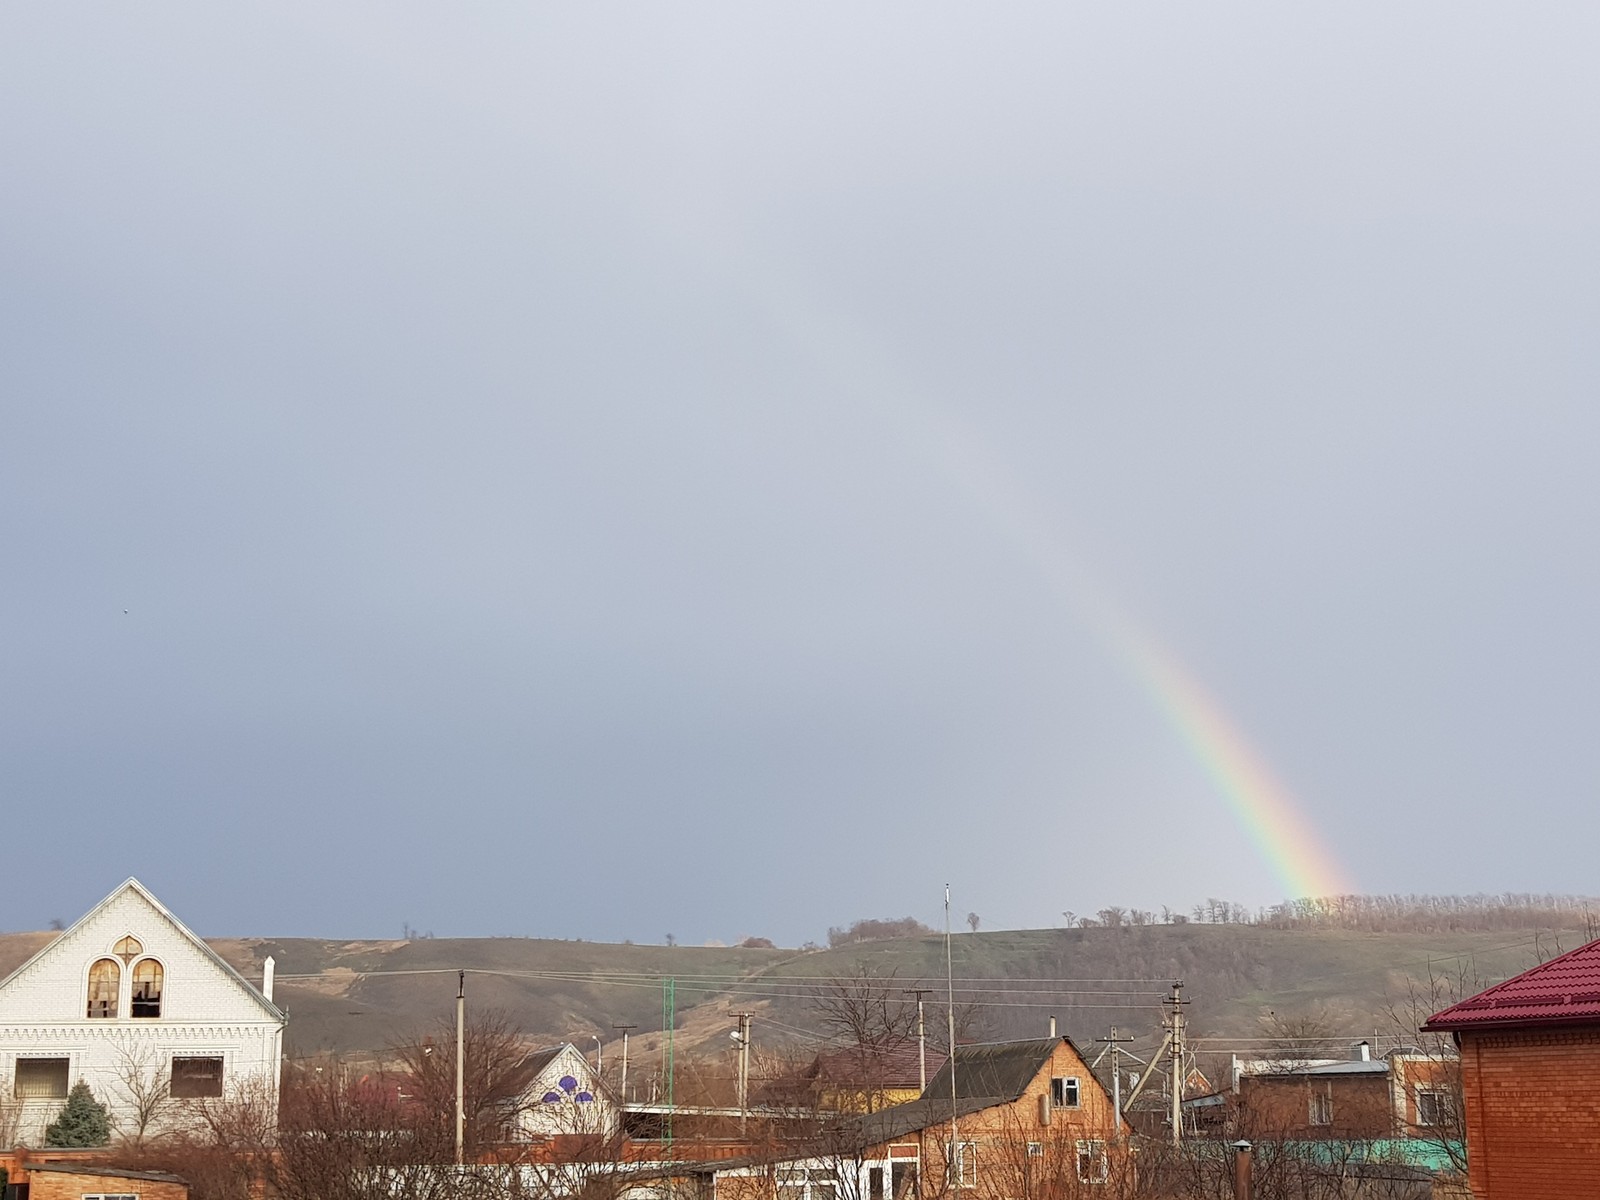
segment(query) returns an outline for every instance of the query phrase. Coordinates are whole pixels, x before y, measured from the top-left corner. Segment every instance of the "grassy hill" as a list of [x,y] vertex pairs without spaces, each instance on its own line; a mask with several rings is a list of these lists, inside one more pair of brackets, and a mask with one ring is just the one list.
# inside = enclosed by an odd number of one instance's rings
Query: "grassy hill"
[[[677,1054],[725,1054],[730,1009],[753,1010],[758,1044],[817,1045],[816,992],[826,981],[865,969],[894,979],[891,991],[921,983],[943,997],[943,938],[916,937],[811,951],[626,945],[514,938],[344,942],[310,939],[236,938],[211,943],[248,978],[259,981],[265,956],[277,959],[277,999],[292,1013],[286,1043],[291,1057],[330,1052],[363,1058],[452,1017],[458,970],[466,970],[470,1006],[500,1008],[535,1040],[569,1039],[588,1049],[599,1033],[614,1054],[614,1023],[637,1025],[632,1045],[641,1066],[659,1051],[665,980],[674,980]],[[1466,976],[1473,989],[1506,977],[1584,939],[1579,927],[1440,933],[1359,933],[1335,928],[1279,929],[1250,925],[1182,925],[964,933],[952,939],[957,998],[980,1006],[983,1033],[996,1038],[1041,1034],[1050,1016],[1083,1044],[1116,1025],[1149,1046],[1159,1033],[1159,1001],[1173,978],[1185,981],[1192,1032],[1222,1051],[1260,1033],[1262,1013],[1318,1016],[1338,1037],[1398,1033],[1386,1009],[1431,972]],[[49,940],[49,933],[0,934],[0,972],[8,972]]]

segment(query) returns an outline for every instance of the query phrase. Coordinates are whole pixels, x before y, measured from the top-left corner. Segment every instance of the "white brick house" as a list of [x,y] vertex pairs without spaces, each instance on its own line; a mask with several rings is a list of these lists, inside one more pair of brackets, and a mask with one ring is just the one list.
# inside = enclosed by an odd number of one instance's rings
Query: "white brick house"
[[523,1140],[573,1134],[611,1136],[620,1126],[620,1114],[609,1093],[581,1052],[570,1042],[532,1052],[519,1065],[521,1070],[528,1072],[530,1080],[516,1104],[515,1135]]
[[112,1113],[115,1135],[135,1140],[181,1123],[198,1101],[245,1095],[275,1108],[285,1014],[271,1002],[271,959],[262,991],[253,986],[188,929],[135,879],[129,879],[0,984],[0,1100],[15,1118],[14,1142],[38,1147],[72,1085],[83,1079]]

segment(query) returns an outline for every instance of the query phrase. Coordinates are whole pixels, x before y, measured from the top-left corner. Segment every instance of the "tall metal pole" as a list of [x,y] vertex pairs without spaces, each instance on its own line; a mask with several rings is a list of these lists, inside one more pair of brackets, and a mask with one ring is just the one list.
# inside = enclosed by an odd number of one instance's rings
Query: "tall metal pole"
[[464,1098],[465,1043],[464,1036],[464,1020],[465,1008],[464,987],[465,971],[461,970],[458,979],[458,994],[456,1012],[456,1067],[455,1090],[455,1162],[458,1167],[464,1164],[465,1105]]
[[960,1160],[960,1144],[958,1138],[958,1117],[954,1001],[950,906],[950,888],[947,882],[945,886],[945,940],[947,975],[947,1026],[951,1088],[951,1133],[950,1156],[952,1193],[959,1193],[961,1185],[962,1164]]

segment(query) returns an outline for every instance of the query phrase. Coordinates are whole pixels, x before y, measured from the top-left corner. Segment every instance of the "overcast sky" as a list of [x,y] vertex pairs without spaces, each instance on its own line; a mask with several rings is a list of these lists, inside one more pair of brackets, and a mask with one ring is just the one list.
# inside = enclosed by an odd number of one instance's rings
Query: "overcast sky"
[[1289,789],[1330,856],[1362,891],[1594,891],[1600,661],[1596,483],[1600,119],[1593,69],[1600,19],[1592,5],[918,4],[5,5],[0,11],[0,762],[6,848],[0,928],[72,919],[133,873],[203,934],[512,934],[691,942],[763,934],[790,945],[862,916],[939,918],[943,883],[989,927],[1059,924],[1062,910],[1282,899],[1286,884],[1082,599],[1090,593],[1185,664]]

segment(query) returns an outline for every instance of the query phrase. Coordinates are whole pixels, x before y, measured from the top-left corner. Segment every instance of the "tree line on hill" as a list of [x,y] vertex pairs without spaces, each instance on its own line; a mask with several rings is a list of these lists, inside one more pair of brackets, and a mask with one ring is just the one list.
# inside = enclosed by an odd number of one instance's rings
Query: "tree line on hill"
[[1241,925],[1275,929],[1335,929],[1371,933],[1491,932],[1542,927],[1582,927],[1591,939],[1600,935],[1600,899],[1575,895],[1526,893],[1445,895],[1395,893],[1382,895],[1350,894],[1296,899],[1257,909],[1224,899],[1209,898],[1185,913],[1164,907],[1158,912],[1110,905],[1090,916],[1064,911],[1069,926],[1080,928],[1114,928],[1195,923],[1218,925]]
[[[1163,906],[1159,911],[1110,905],[1091,914],[1062,911],[1068,927],[1087,929],[1189,924],[1238,925],[1275,929],[1336,929],[1372,933],[1492,932],[1540,927],[1583,928],[1591,940],[1600,935],[1600,898],[1566,894],[1505,892],[1458,895],[1412,894],[1351,894],[1300,898],[1258,908],[1214,897],[1193,905],[1188,912]],[[912,917],[856,920],[827,930],[830,950],[865,942],[935,935],[938,931]],[[976,933],[979,922],[977,914],[968,914],[967,924]],[[804,949],[821,948],[810,942]]]

